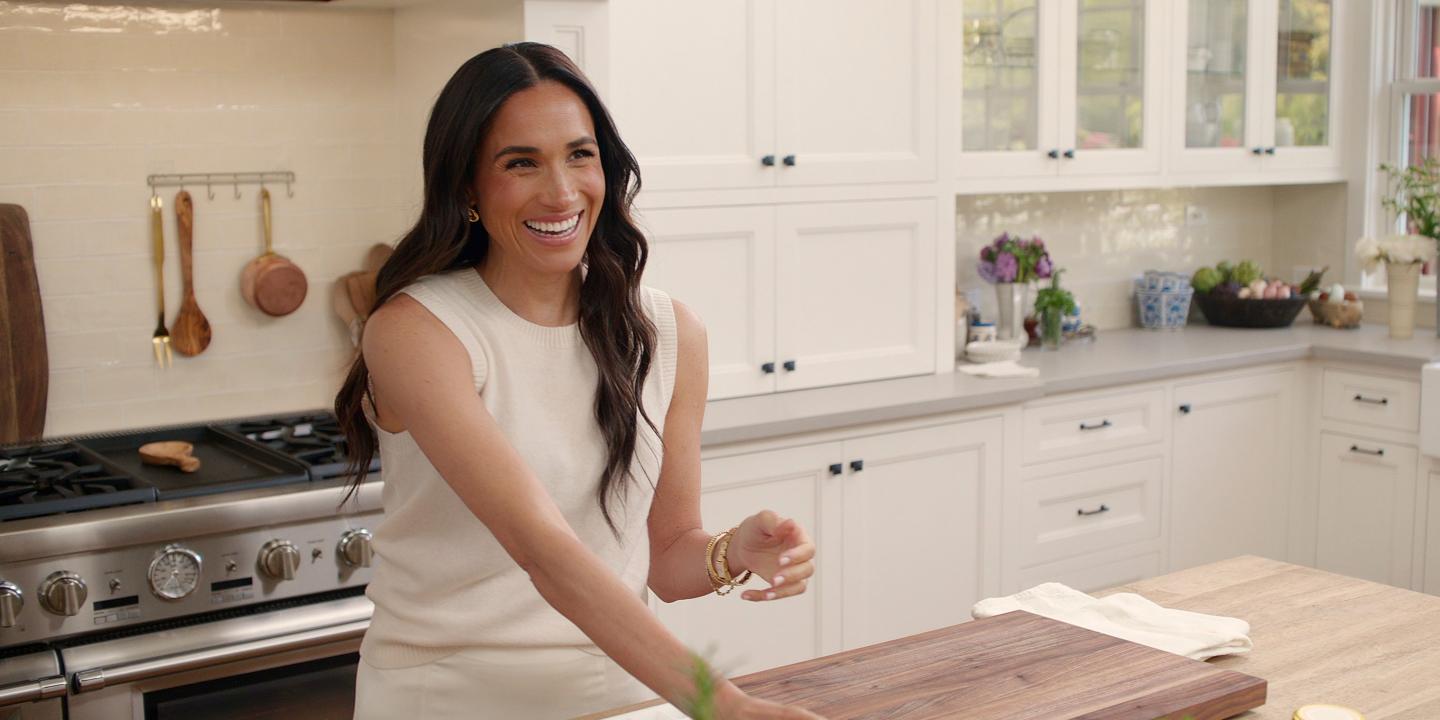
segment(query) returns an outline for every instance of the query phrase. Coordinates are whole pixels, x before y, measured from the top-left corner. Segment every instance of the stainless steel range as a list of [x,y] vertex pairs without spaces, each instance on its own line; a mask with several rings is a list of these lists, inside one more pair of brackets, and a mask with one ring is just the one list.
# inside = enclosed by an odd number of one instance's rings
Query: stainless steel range
[[[67,438],[32,446],[0,447],[0,720],[205,719],[269,717],[350,718],[356,651],[373,609],[362,593],[371,575],[370,530],[382,519],[377,459],[369,480],[344,506],[344,446],[333,416],[320,413]],[[160,439],[190,442],[201,467],[193,473],[141,462],[138,447]]]

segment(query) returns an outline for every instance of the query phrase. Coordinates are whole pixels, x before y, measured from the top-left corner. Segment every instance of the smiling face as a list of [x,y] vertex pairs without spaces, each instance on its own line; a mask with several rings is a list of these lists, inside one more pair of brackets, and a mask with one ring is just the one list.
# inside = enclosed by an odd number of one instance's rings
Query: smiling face
[[605,195],[605,181],[591,116],[580,97],[560,83],[546,81],[511,96],[499,109],[481,146],[471,197],[477,201],[480,218],[491,240],[489,260],[520,270],[548,275],[574,271],[582,259]]

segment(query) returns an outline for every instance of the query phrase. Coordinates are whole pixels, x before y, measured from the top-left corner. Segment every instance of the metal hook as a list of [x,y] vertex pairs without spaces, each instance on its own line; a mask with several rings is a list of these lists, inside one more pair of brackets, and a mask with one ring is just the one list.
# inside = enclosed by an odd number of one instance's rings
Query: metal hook
[[210,181],[210,176],[207,174],[206,178],[207,196],[209,200],[214,201],[214,195],[213,186]]
[[241,199],[241,194],[238,187],[239,183],[238,178],[236,178],[233,185],[234,191],[234,199],[238,200]]
[[286,190],[287,198],[293,198],[294,194],[293,190],[292,183],[293,178],[287,178],[286,183]]

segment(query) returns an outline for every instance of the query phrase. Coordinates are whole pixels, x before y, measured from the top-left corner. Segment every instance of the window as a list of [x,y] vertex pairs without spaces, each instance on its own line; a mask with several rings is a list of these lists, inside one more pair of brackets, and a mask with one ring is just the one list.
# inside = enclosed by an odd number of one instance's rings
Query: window
[[[1390,88],[1391,139],[1387,162],[1398,167],[1420,164],[1430,157],[1440,161],[1440,0],[1398,0],[1395,28],[1393,77]],[[1393,218],[1388,211],[1382,210],[1382,232],[1405,232],[1405,218]],[[1425,268],[1421,283],[1422,292],[1436,292],[1436,267],[1431,263]],[[1364,287],[1384,288],[1383,270],[1376,276],[1363,276]],[[1381,192],[1388,192],[1388,187],[1382,181]]]

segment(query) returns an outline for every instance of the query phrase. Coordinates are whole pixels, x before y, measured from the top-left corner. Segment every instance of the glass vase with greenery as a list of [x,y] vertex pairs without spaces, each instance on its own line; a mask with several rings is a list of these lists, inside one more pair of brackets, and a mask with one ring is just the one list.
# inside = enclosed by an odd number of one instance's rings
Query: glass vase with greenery
[[1440,240],[1440,160],[1435,157],[1426,157],[1418,164],[1400,168],[1387,164],[1381,164],[1379,168],[1387,174],[1388,182],[1386,196],[1382,198],[1383,206],[1404,219],[1410,233]]
[[1068,291],[1061,288],[1059,283],[1062,270],[1056,269],[1052,274],[1050,287],[1039,290],[1035,302],[1035,311],[1039,320],[1042,348],[1051,350],[1058,349],[1063,336],[1063,322],[1065,315],[1074,311],[1076,306],[1073,295]]

